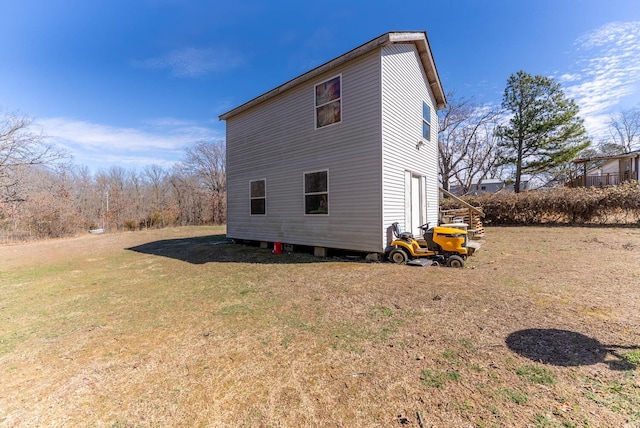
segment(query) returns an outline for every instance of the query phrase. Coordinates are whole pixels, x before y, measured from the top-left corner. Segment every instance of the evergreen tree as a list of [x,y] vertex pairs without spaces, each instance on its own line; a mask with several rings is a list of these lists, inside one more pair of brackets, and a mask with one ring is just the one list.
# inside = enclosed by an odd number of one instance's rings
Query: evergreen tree
[[569,161],[590,144],[582,120],[578,115],[579,108],[573,100],[566,98],[559,84],[551,78],[537,75],[532,76],[522,70],[509,77],[503,97],[502,106],[511,117],[507,125],[497,127],[497,135],[500,140],[498,144],[501,150],[502,164],[515,166],[515,181],[514,188],[517,194],[520,190],[520,182],[522,174],[535,174],[551,170]]

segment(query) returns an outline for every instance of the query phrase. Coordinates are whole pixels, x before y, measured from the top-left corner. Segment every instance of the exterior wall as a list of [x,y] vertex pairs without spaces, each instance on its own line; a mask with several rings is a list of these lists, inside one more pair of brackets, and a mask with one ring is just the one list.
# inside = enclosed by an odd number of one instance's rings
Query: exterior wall
[[615,158],[606,161],[598,167],[588,171],[585,183],[587,187],[595,186],[597,187],[613,185],[617,185],[625,181],[638,179],[638,165],[640,156],[635,157]]
[[[377,252],[382,251],[380,240],[382,202],[380,104],[380,61],[379,50],[375,50],[317,78],[295,87],[227,120],[227,172],[228,212],[227,235],[232,238]],[[315,130],[314,85],[341,74],[342,122]],[[304,215],[303,173],[328,169],[329,215]],[[250,180],[266,179],[266,215],[250,215]]]
[[[437,134],[438,122],[436,104],[420,62],[416,48],[413,44],[393,44],[382,48],[382,134],[383,148],[382,157],[383,179],[383,222],[383,243],[385,247],[390,243],[388,229],[392,223],[399,222],[406,231],[405,215],[407,198],[405,180],[408,172],[422,176],[426,191],[423,196],[426,221],[433,225],[437,225],[438,217],[438,157]],[[422,140],[422,104],[424,100],[431,108],[431,141]],[[421,147],[417,148],[418,142],[422,142]]]
[[[492,181],[490,182],[482,182],[478,184],[472,184],[469,190],[466,194],[469,195],[479,195],[487,193],[495,193],[501,190],[504,191],[509,191],[513,192],[513,186],[508,186],[502,181],[498,181],[494,182]],[[459,196],[463,196],[463,189],[461,185],[451,185],[449,191],[454,194]],[[521,185],[523,189],[527,182],[525,181],[521,181]]]
[[[505,186],[504,182],[500,181],[501,182],[495,182],[485,183],[481,182],[480,184],[476,184],[472,186],[472,194],[477,195],[487,193],[495,193],[500,190],[506,187]],[[513,187],[512,185],[510,191],[513,191]],[[524,190],[524,185],[523,188]]]
[[[503,180],[498,182],[494,182],[475,184],[473,185],[467,195],[480,195],[488,193],[507,192],[515,192],[514,184],[506,184]],[[520,191],[530,190],[530,185],[531,181],[528,179],[521,179],[520,186]],[[461,189],[459,186],[456,190],[451,192],[455,194],[461,195]]]
[[597,175],[614,174],[623,173],[628,171],[633,172],[638,171],[640,160],[640,155],[629,158],[622,158],[624,159],[614,158],[606,161],[599,166],[588,170],[587,175]]
[[600,173],[603,174],[616,174],[620,172],[621,172],[619,166],[620,166],[620,162],[618,159],[614,159],[607,162],[600,167]]

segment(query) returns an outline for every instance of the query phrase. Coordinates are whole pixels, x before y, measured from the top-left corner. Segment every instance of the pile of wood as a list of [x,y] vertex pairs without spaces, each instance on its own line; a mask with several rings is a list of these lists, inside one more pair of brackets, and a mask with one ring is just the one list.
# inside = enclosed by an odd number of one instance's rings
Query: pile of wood
[[464,223],[468,225],[467,233],[470,239],[480,239],[485,237],[485,232],[482,221],[485,215],[481,207],[475,207],[460,199],[456,196],[441,188],[440,191],[447,196],[453,198],[462,205],[462,207],[448,210],[440,210],[440,224],[447,224]]
[[480,214],[475,210],[482,211],[475,206],[474,209],[466,208],[462,208],[447,210],[442,210],[440,213],[440,224],[447,224],[464,223],[468,225],[468,234],[471,239],[477,239],[484,238],[485,233]]

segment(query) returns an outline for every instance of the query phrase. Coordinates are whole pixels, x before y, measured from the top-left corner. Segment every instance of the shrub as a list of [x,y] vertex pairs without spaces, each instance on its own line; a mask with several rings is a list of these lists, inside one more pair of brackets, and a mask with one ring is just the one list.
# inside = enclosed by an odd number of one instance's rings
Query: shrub
[[138,225],[138,222],[134,220],[125,220],[123,224],[128,231],[135,231]]
[[[504,192],[463,197],[462,199],[474,206],[481,206],[486,216],[484,222],[495,226],[506,225],[567,224],[640,224],[640,182],[630,181],[617,186],[602,188],[560,188],[531,191],[517,194]],[[459,207],[454,199],[441,199],[441,209],[449,209]]]

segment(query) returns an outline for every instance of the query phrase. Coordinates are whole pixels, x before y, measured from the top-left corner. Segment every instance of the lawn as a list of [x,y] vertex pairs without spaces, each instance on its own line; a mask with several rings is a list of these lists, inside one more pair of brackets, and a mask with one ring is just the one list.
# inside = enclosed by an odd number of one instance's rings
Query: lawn
[[640,427],[640,228],[488,228],[484,244],[463,269],[405,266],[299,254],[272,255],[269,250],[226,243],[223,227],[192,227],[80,237],[0,247],[0,427],[52,426],[145,427],[149,426],[278,427],[431,427],[522,426],[541,427]]

